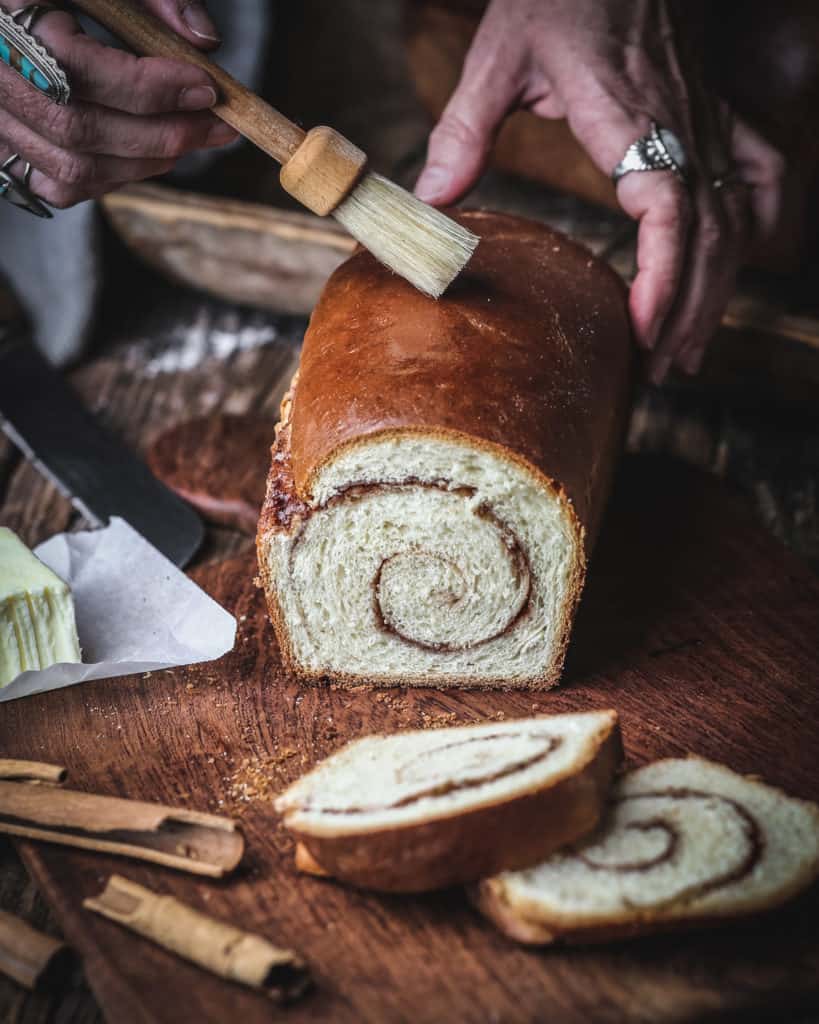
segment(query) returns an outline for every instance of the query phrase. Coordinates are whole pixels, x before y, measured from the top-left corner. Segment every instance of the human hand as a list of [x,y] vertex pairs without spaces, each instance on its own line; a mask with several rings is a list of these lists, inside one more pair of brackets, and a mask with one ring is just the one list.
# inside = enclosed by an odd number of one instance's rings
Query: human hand
[[[136,56],[105,45],[83,33],[74,16],[63,10],[42,11],[30,31],[64,69],[72,89],[69,105],[59,106],[5,65],[0,62],[0,163],[14,152],[33,165],[29,186],[34,195],[61,209],[98,196],[125,184],[168,172],[180,157],[196,149],[220,146],[236,138],[236,132],[209,112],[218,99],[217,88],[207,72],[181,61]],[[202,3],[179,0],[144,0],[144,6],[190,43],[204,50],[218,46],[219,36]],[[21,0],[0,0],[0,6],[7,11],[19,8]],[[18,163],[9,168],[17,176]]]
[[[610,174],[632,142],[648,133],[652,120],[675,133],[685,147],[690,171],[687,187],[671,171],[631,172],[619,181],[616,194],[624,211],[639,222],[636,275],[628,301],[636,339],[651,355],[648,369],[654,382],[661,382],[673,362],[689,373],[696,373],[733,289],[737,272],[747,250],[775,233],[782,202],[783,157],[706,89],[695,55],[696,5],[686,5],[686,35],[673,22],[670,3],[660,0],[492,0],[472,44],[459,83],[430,139],[426,165],[415,189],[420,197],[439,206],[454,202],[474,185],[484,166],[496,132],[509,112],[522,107],[546,118],[566,118],[574,134],[603,173]],[[725,182],[720,189],[712,185],[720,177]]]

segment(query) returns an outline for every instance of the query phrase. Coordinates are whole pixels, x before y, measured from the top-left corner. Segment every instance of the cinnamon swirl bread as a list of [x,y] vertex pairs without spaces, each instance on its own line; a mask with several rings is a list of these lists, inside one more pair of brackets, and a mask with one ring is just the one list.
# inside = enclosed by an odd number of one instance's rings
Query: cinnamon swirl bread
[[441,301],[428,300],[361,250],[330,277],[306,334],[298,379],[284,404],[258,534],[260,574],[285,662],[305,680],[330,676],[342,683],[544,687],[556,683],[623,429],[629,380],[630,334],[624,288],[614,273],[584,249],[541,225],[501,214],[467,213],[457,217],[482,239],[467,271]]
[[590,839],[525,870],[499,875],[478,885],[477,904],[505,933],[522,942],[547,943],[557,940],[591,942],[621,935],[634,935],[691,922],[724,918],[774,908],[809,885],[819,874],[819,808],[712,762],[693,758],[660,761],[626,774],[615,788],[612,805],[599,830]]
[[367,737],[347,745],[294,784],[275,803],[285,822],[301,843],[296,863],[313,873],[327,874],[361,887],[386,891],[423,891],[474,880],[499,870],[534,863],[551,851],[590,832],[597,823],[622,753],[616,712],[602,711]]

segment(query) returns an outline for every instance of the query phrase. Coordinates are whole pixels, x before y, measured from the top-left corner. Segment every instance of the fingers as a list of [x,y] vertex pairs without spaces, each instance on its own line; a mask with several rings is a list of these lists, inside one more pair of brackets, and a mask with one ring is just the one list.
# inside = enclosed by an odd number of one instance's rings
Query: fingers
[[30,187],[35,195],[54,208],[65,209],[91,199],[96,199],[130,182],[144,180],[167,172],[172,169],[174,161],[127,161],[127,169],[114,158],[98,158],[94,164],[94,173],[87,175],[77,183],[70,183],[50,176],[34,168],[31,175]]
[[[54,148],[77,155],[95,154],[131,158],[166,160],[179,157],[196,149],[222,145],[236,138],[236,132],[207,112],[166,114],[143,116],[117,111],[101,105],[73,99],[66,107],[55,104],[3,65],[0,65],[0,111],[8,122],[7,136],[14,147],[19,148],[19,126],[24,125]],[[163,89],[171,96],[180,82],[170,61],[142,61],[100,46],[110,60],[108,72],[115,83],[120,65],[134,72],[129,79],[126,71],[123,81],[135,88],[138,81],[148,82],[154,100],[161,99]],[[141,101],[132,99],[131,105],[140,105]],[[121,85],[113,84],[112,89],[120,89]],[[83,37],[77,37],[77,47]]]
[[124,157],[177,158],[195,149],[221,145],[237,137],[234,130],[208,113],[170,114],[141,117],[78,101],[62,106],[51,103],[16,76],[10,81],[0,73],[0,109],[10,112],[16,123],[22,123],[56,147],[81,154],[105,154]]
[[[137,57],[106,46],[84,35],[73,17],[63,11],[51,11],[38,18],[34,32],[66,70],[72,85],[72,100],[68,106],[58,106],[0,63],[0,146],[34,165],[30,183],[35,193],[54,206],[65,207],[98,196],[127,182],[142,180],[169,171],[179,157],[195,149],[224,145],[238,134],[208,111],[217,101],[217,90],[207,73],[184,62]],[[214,44],[218,38],[201,4],[153,0],[144,5],[197,45]],[[0,6],[9,8],[9,0],[0,0]]]
[[214,106],[218,100],[215,84],[206,71],[184,62],[153,58],[141,58],[105,45],[83,33],[75,20],[65,12],[55,11],[41,17],[36,24],[36,35],[66,70],[72,89],[72,97],[134,114],[154,114],[170,112],[203,110]]
[[65,107],[50,107],[45,118],[33,126],[47,140],[57,146],[75,152],[89,154],[104,154],[130,158],[178,158],[193,150],[221,145],[236,138],[236,131],[207,113],[164,115],[139,117],[77,102]]
[[64,149],[51,143],[7,113],[0,111],[0,138],[7,152],[18,152],[23,160],[31,162],[37,173],[32,174],[32,185],[37,195],[53,205],[62,208],[96,197],[124,183],[146,179],[171,170],[177,160],[173,157],[157,158],[123,158],[114,156],[85,154]]
[[636,338],[643,347],[652,350],[680,290],[690,219],[690,208],[684,188],[669,172],[648,174],[630,174],[622,178],[618,186],[618,198],[625,212],[639,222],[637,250],[637,274],[632,284],[629,302],[631,316]]
[[674,362],[691,375],[700,369],[709,341],[718,328],[725,308],[734,290],[738,271],[751,244],[764,244],[775,236],[783,218],[785,161],[781,154],[742,121],[735,118],[730,142],[734,167],[725,185],[716,191],[708,181],[700,181],[697,197],[697,221],[690,245],[685,273],[686,289],[680,296],[650,369],[651,378],[659,383]]
[[219,45],[221,38],[218,30],[207,10],[205,4],[196,0],[143,0],[143,6],[190,42],[202,49],[211,49]]
[[[733,290],[745,238],[747,211],[741,189],[715,193],[702,173],[694,179],[692,195],[671,172],[631,172],[618,183],[618,199],[626,212],[639,221],[637,257],[638,271],[630,292],[630,310],[636,337],[645,348],[654,350],[649,365],[649,376],[656,385],[662,382],[674,362],[688,373],[696,372]],[[596,94],[593,80],[583,89],[583,76],[577,76],[582,88],[569,101],[569,121],[573,131],[600,168],[610,173],[630,144],[648,128],[605,93]]]
[[663,336],[652,359],[649,371],[653,383],[661,383],[674,362],[689,374],[697,373],[709,342],[718,327],[726,305],[732,294],[741,261],[746,223],[747,205],[742,191],[735,191],[723,197],[712,191],[709,183],[701,183],[696,196],[697,211],[686,257],[682,286],[674,307],[663,328]]
[[91,163],[80,178],[71,181],[65,173],[65,168],[71,165],[65,160],[46,161],[39,167],[31,157],[31,152],[17,149],[5,142],[0,141],[0,160],[4,160],[15,151],[21,158],[9,168],[9,173],[22,178],[26,162],[30,160],[33,166],[28,185],[33,194],[53,207],[66,208],[91,198],[96,198],[129,181],[139,180],[166,172],[173,166],[173,161],[124,161],[113,158],[98,158]]
[[[691,217],[690,201],[684,186],[670,171],[632,172],[620,179],[617,188],[618,201],[626,213],[639,222],[637,250],[637,274],[630,289],[629,304],[633,328],[638,343],[648,351],[655,347],[677,302],[685,270],[685,260]],[[609,96],[591,76],[578,75],[568,106],[568,120],[574,134],[601,170],[610,175],[632,142],[648,132],[649,118],[631,113]]]
[[521,70],[514,56],[521,53],[519,46],[508,53],[504,43],[510,27],[499,23],[491,8],[477,32],[463,68],[461,78],[429,140],[426,164],[415,187],[416,196],[433,205],[445,205],[456,201],[474,185],[483,170],[497,130],[509,110],[516,105],[524,86]]
[[775,235],[780,225],[784,201],[783,189],[786,170],[786,161],[784,156],[741,119],[734,117],[731,142],[737,175],[749,188],[749,198],[753,215],[754,241],[762,241]]

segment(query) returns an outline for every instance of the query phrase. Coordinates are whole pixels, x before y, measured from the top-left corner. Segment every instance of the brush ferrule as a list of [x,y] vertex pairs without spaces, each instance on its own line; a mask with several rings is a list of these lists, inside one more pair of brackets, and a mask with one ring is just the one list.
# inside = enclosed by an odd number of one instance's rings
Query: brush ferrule
[[367,160],[366,154],[339,133],[328,127],[322,126],[311,129],[300,146],[281,170],[280,179],[283,188],[303,205],[320,216],[329,215],[346,198],[356,185],[364,172]]

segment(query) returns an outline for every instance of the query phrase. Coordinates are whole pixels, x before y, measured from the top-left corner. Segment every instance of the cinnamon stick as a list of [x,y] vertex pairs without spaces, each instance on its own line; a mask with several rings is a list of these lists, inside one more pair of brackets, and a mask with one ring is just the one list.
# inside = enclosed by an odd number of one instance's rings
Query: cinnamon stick
[[0,780],[37,783],[60,784],[66,780],[67,770],[61,766],[38,762],[15,759],[0,759]]
[[263,937],[217,920],[168,895],[160,895],[121,876],[112,875],[98,897],[84,899],[83,906],[116,922],[149,939],[168,951],[194,963],[225,979],[265,992],[275,998],[288,1001],[301,995],[310,984],[307,966],[300,956],[293,951],[277,948]]
[[237,866],[243,854],[244,840],[233,820],[214,815],[149,803],[20,782],[0,781],[0,833],[138,858],[199,874],[220,877]]
[[49,970],[68,955],[67,947],[61,942],[34,929],[24,921],[11,914],[0,911],[0,971],[30,990],[38,986],[46,977]]

